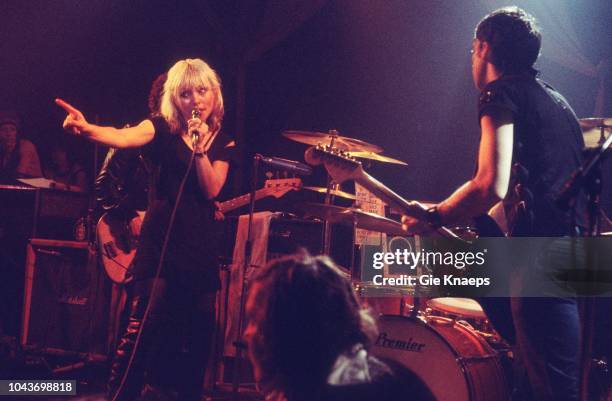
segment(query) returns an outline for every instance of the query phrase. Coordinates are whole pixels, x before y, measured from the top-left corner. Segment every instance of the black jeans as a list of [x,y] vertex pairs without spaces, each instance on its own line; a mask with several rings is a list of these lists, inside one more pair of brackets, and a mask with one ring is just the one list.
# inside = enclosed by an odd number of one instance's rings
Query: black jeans
[[513,308],[513,313],[517,330],[517,341],[519,348],[519,355],[526,369],[535,399],[539,400],[570,401],[579,401],[581,339],[580,334],[580,321],[577,300],[573,298],[515,298]]
[[562,278],[567,270],[584,268],[585,254],[580,242],[568,237],[553,239],[539,239],[535,244],[526,262],[517,274],[518,280],[514,283],[515,293],[523,297],[512,298],[512,314],[514,321],[519,356],[525,368],[532,388],[534,399],[545,401],[578,401],[580,384],[581,324],[577,294]]
[[[203,293],[194,288],[187,287],[161,278],[154,293],[152,279],[135,283],[134,293],[127,325],[120,340],[113,362],[109,382],[109,394],[114,394],[117,390],[128,364],[139,331],[142,330],[137,350],[118,401],[130,401],[136,398],[145,384],[160,389],[182,401],[200,401],[205,370],[210,352],[210,343],[214,334],[215,316],[215,300],[214,293]],[[143,318],[149,301],[151,305],[147,320],[143,324]]]

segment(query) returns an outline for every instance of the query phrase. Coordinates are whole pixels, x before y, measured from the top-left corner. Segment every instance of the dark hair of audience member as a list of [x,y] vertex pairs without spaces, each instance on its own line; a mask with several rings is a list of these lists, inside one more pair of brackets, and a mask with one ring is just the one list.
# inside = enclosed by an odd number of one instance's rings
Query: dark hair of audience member
[[376,333],[375,323],[369,312],[361,308],[349,281],[327,256],[311,256],[305,250],[295,255],[276,260],[262,270],[253,281],[251,288],[253,300],[256,310],[250,317],[257,328],[250,343],[251,353],[261,373],[260,384],[264,390],[281,391],[289,401],[313,399],[325,384],[330,370],[338,355],[349,350],[356,344],[361,343],[367,348]]

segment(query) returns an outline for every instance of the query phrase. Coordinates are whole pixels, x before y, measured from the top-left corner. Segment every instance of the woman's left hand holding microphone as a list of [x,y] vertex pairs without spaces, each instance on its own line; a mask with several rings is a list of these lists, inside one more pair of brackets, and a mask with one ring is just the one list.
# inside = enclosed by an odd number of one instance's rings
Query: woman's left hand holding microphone
[[197,137],[194,144],[194,148],[197,153],[206,153],[210,148],[212,141],[209,141],[211,135],[212,135],[207,124],[198,117],[188,119],[188,131],[193,139],[193,137],[195,132],[197,132]]

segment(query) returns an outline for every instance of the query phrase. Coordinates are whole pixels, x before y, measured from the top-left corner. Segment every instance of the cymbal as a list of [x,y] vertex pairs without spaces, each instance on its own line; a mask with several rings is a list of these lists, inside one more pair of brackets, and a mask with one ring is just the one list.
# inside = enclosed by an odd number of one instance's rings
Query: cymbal
[[282,135],[293,141],[313,146],[320,145],[331,145],[333,140],[333,146],[342,151],[364,151],[376,153],[380,153],[383,149],[380,147],[360,140],[338,135],[336,131],[330,131],[330,133],[326,133],[305,131],[291,131],[284,131]]
[[[333,189],[329,191],[332,195],[340,197],[351,200],[355,200],[356,196],[347,192]],[[327,194],[327,188],[323,187],[314,187],[310,186],[308,187],[302,187],[302,189],[312,191],[323,194]]]
[[350,156],[358,158],[373,160],[382,162],[387,163],[402,165],[407,165],[407,163],[400,160],[379,154],[371,152],[363,151],[356,151],[352,152],[349,152]]
[[612,118],[583,118],[579,120],[579,124],[583,130],[593,128],[612,128]]
[[355,225],[358,228],[406,237],[407,233],[401,227],[401,223],[393,220],[354,208],[347,208],[333,205],[329,205],[317,203],[305,203],[300,205],[300,209],[307,215],[317,217],[335,223],[351,226]]

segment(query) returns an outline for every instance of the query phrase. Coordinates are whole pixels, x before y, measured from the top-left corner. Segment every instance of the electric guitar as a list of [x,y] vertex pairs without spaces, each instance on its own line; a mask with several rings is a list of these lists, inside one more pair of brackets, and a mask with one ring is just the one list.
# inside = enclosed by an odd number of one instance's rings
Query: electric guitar
[[[337,183],[341,183],[348,180],[354,180],[388,204],[393,209],[398,210],[407,215],[415,216],[414,208],[417,207],[424,211],[428,210],[425,205],[417,201],[410,202],[396,193],[366,172],[364,170],[361,162],[352,157],[347,153],[332,147],[318,145],[307,150],[305,154],[305,158],[308,163],[314,165],[324,165],[331,178]],[[475,224],[480,235],[489,236],[502,236],[504,235],[493,219],[486,217],[479,218]],[[464,242],[466,241],[448,227],[442,226],[435,231],[443,237],[457,240]]]
[[117,284],[127,284],[132,278],[131,271],[133,259],[135,255],[140,234],[140,229],[145,213],[144,211],[137,211],[135,216],[127,219],[123,216],[109,212],[103,214],[98,221],[96,228],[97,241],[103,266],[110,280]]
[[[136,252],[142,221],[146,212],[140,212],[135,216],[128,219],[116,215],[111,212],[107,212],[100,217],[96,228],[97,240],[103,266],[108,276],[114,283],[125,284],[132,279],[131,274],[132,262]],[[300,178],[292,178],[288,179],[271,179],[266,181],[263,187],[255,192],[255,201],[270,196],[278,198],[293,190],[299,190],[302,184]],[[248,204],[250,200],[250,193],[217,204],[218,212],[226,213]]]
[[[302,187],[301,179],[297,178],[290,178],[288,179],[271,179],[265,181],[263,188],[255,191],[255,200],[259,200],[266,197],[271,196],[278,198],[282,197],[288,192],[294,190],[298,190]],[[249,193],[231,199],[218,204],[218,210],[224,214],[238,208],[249,204],[250,200],[250,193]]]

